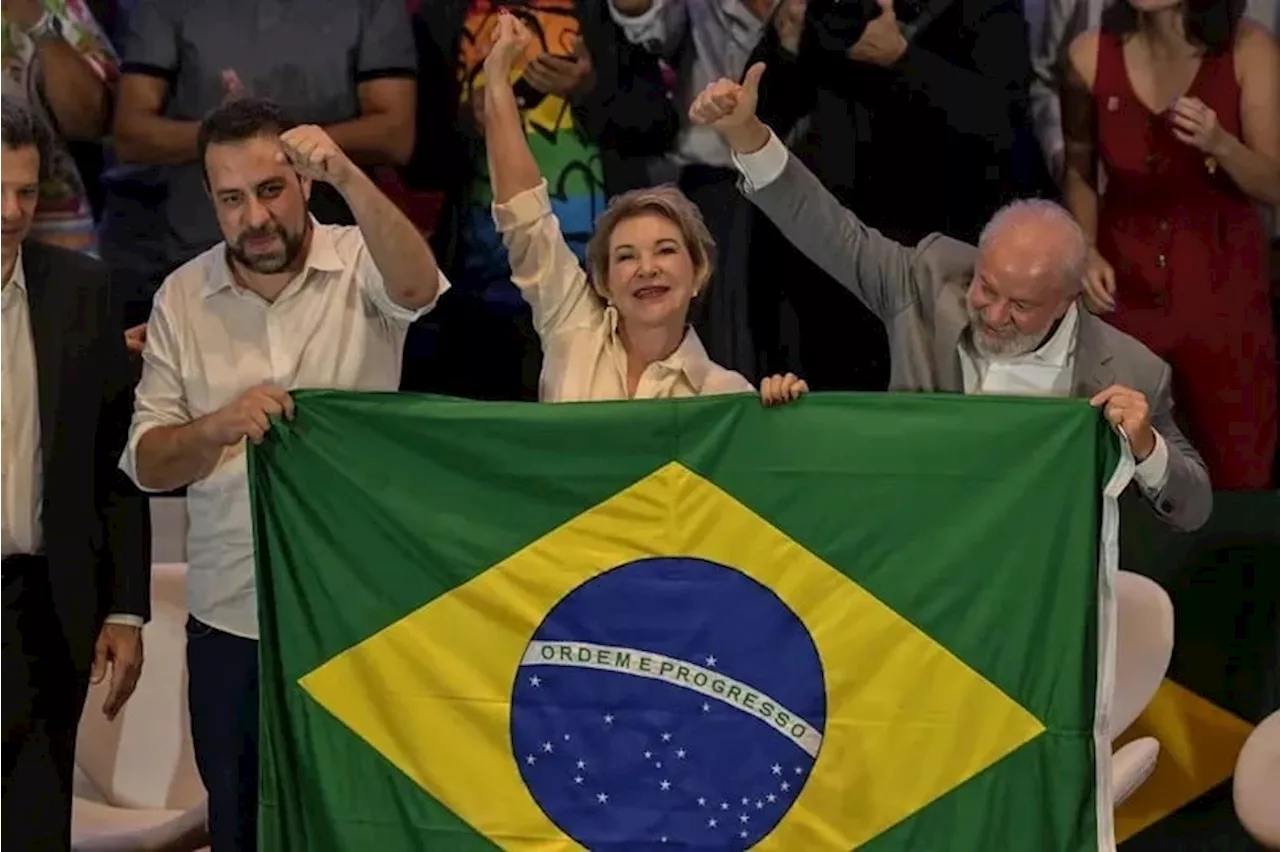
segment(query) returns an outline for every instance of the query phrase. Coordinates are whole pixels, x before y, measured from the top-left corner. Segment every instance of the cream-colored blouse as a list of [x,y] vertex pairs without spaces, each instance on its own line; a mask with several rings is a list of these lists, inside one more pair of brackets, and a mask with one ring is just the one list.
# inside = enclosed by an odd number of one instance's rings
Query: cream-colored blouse
[[[566,243],[551,207],[545,179],[539,186],[520,193],[505,203],[493,205],[494,219],[508,249],[513,280],[532,309],[533,324],[543,344],[544,362],[540,379],[539,399],[547,402],[627,399],[627,358],[618,329],[617,309],[605,305],[591,286],[577,258]],[[634,399],[683,397],[752,392],[754,387],[741,375],[711,362],[695,331],[690,327],[678,349],[666,359],[649,365],[641,376]]]

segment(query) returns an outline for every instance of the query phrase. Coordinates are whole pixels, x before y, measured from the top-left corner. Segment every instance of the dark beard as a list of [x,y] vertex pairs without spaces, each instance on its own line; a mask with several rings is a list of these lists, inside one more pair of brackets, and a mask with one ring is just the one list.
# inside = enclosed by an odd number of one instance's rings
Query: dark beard
[[[297,258],[305,242],[307,230],[295,235],[289,233],[281,226],[273,222],[268,226],[243,232],[237,239],[235,245],[228,245],[228,253],[243,266],[259,274],[275,274],[289,268]],[[283,246],[283,250],[267,255],[250,256],[243,246],[248,240],[267,236],[279,236]]]

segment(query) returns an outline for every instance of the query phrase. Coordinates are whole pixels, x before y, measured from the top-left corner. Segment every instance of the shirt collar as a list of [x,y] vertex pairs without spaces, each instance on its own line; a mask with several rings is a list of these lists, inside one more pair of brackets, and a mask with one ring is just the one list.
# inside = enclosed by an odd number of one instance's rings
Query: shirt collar
[[1069,307],[1054,333],[1036,350],[1026,356],[1032,360],[1052,366],[1064,367],[1075,348],[1076,334],[1078,323],[1078,311],[1077,306],[1074,301]]
[[[311,241],[302,276],[311,271],[337,272],[344,268],[335,246],[331,226],[322,225],[313,217],[309,217],[312,228]],[[205,298],[236,285],[230,267],[230,262],[226,255],[226,242],[218,253],[220,259],[206,279],[203,290]]]
[[3,287],[15,286],[22,292],[26,293],[26,287],[24,263],[21,248],[19,248],[18,254],[10,276],[8,280],[3,282]]
[[9,275],[9,280],[0,284],[0,307],[8,307],[18,298],[23,298],[27,296],[27,270],[22,267],[22,248],[18,248],[18,260],[14,260],[13,271]]
[[[681,343],[670,356],[654,363],[668,371],[683,373],[696,393],[700,393],[711,371],[712,363],[696,332],[689,326]],[[619,316],[615,307],[611,305],[606,308],[605,315],[611,339],[621,348],[623,343],[619,333]]]

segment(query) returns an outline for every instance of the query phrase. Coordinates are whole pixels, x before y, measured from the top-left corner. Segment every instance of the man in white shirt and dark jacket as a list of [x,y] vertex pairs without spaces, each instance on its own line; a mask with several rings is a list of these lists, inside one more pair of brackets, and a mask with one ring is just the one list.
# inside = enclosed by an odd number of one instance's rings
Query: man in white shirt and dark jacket
[[504,248],[492,227],[483,169],[484,143],[474,109],[482,102],[480,65],[500,9],[507,8],[522,18],[537,39],[539,55],[527,62],[517,86],[532,134],[542,136],[534,146],[552,183],[553,204],[572,247],[584,250],[596,216],[610,196],[650,184],[648,160],[668,151],[681,121],[668,96],[657,58],[624,40],[603,2],[474,2],[470,0],[424,0],[413,16],[419,57],[418,147],[403,175],[409,187],[442,191],[445,200],[431,242],[442,267],[456,285],[432,314],[409,330],[402,385],[405,389],[487,399],[536,399],[542,354],[524,302],[510,280]]
[[[748,65],[764,60],[770,69],[761,82],[759,115],[792,145],[794,152],[844,204],[891,239],[911,244],[936,231],[972,243],[991,214],[1013,198],[1053,194],[1053,187],[1031,129],[1028,112],[1030,60],[1022,0],[783,0],[767,33]],[[753,222],[752,317],[763,372],[790,371],[805,375],[812,387],[827,390],[884,390],[890,373],[883,326],[851,295],[791,247],[762,215]],[[852,340],[860,352],[850,358]]]

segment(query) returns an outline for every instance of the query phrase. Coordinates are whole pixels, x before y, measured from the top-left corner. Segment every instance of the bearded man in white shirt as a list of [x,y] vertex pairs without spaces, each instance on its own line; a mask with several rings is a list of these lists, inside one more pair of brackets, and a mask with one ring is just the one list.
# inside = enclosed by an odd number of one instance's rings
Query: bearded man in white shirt
[[[276,104],[241,98],[218,107],[201,122],[197,143],[207,186],[225,241],[172,272],[158,293],[148,327],[134,417],[122,466],[142,489],[159,492],[188,487],[188,658],[192,727],[197,763],[209,795],[209,827],[214,851],[255,849],[257,790],[257,611],[245,446],[262,440],[273,416],[293,417],[290,389],[302,387],[394,392],[399,382],[403,344],[409,324],[431,308],[448,285],[420,232],[318,126],[291,126]],[[316,180],[329,182],[344,198],[358,223],[355,227],[321,225],[307,214],[307,198]]]
[[913,246],[904,246],[867,227],[838,202],[755,115],[763,63],[749,69],[742,84],[724,78],[710,85],[696,98],[690,110],[692,120],[718,129],[730,145],[743,179],[741,189],[800,251],[859,298],[887,326],[891,363],[890,390],[1085,397],[1102,410],[1106,419],[1127,436],[1136,460],[1136,487],[1160,518],[1178,529],[1193,530],[1206,522],[1213,504],[1206,465],[1174,421],[1170,367],[1141,343],[1078,307],[1088,246],[1083,233],[1065,209],[1045,200],[1017,201],[995,215],[975,247],[934,233]]

